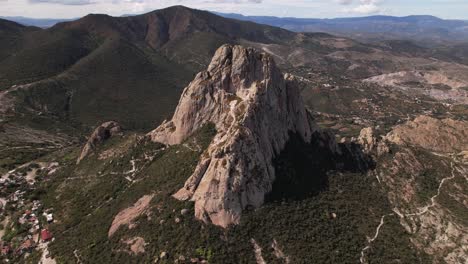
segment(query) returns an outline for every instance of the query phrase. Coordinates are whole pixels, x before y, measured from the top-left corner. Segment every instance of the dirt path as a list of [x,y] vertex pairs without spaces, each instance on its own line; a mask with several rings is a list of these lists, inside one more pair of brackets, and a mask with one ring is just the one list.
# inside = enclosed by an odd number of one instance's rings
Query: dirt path
[[372,243],[378,238],[380,231],[380,230],[384,224],[385,217],[392,216],[393,214],[394,213],[389,213],[391,214],[383,215],[381,218],[380,223],[377,228],[375,234],[373,238],[369,239],[368,240],[368,245],[361,250],[360,264],[361,263],[366,263],[365,258],[365,250],[366,252],[369,248],[370,249]]
[[252,244],[254,248],[254,252],[256,261],[257,264],[266,264],[266,262],[263,257],[262,254],[262,249],[255,240],[255,239],[252,238],[250,241]]
[[451,162],[451,175],[448,177],[442,179],[439,185],[438,189],[437,194],[430,198],[431,203],[423,207],[417,208],[417,212],[415,213],[403,214],[396,208],[393,209],[394,213],[387,214],[382,216],[379,224],[376,230],[374,237],[368,240],[367,246],[362,249],[361,251],[360,264],[368,263],[365,259],[365,253],[371,246],[372,242],[378,238],[380,231],[385,222],[385,217],[391,216],[395,214],[401,218],[417,216],[420,216],[430,211],[430,209],[434,207],[437,203],[436,198],[440,195],[442,187],[446,182],[455,178],[456,177],[455,172],[456,170],[461,173],[463,173],[455,167],[453,162]]
[[75,257],[76,261],[76,263],[81,264],[82,264],[81,258],[80,258],[78,250],[74,250],[73,253]]
[[39,262],[39,264],[56,264],[56,261],[52,258],[50,258],[49,253],[48,247],[48,243],[43,243],[41,242],[38,247],[40,248],[38,249],[42,249],[42,253],[41,258]]
[[442,188],[445,182],[453,179],[456,177],[455,173],[454,173],[456,169],[454,166],[453,162],[451,162],[451,176],[443,179],[441,181],[438,188],[437,194],[432,197],[431,198],[431,202],[430,204],[423,207],[418,208],[417,213],[403,214],[399,213],[400,218],[407,217],[418,216],[422,215],[426,213],[437,204],[436,200],[437,198],[440,194]]

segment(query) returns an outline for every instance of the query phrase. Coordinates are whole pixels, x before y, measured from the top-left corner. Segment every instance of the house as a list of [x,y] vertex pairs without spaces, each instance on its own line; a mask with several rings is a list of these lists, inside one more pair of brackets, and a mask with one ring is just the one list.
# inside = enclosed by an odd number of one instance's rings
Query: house
[[46,242],[52,239],[53,237],[50,231],[46,229],[43,229],[41,232],[41,238],[43,242]]
[[11,251],[11,247],[9,245],[5,245],[1,247],[1,255],[8,255]]
[[52,221],[53,223],[53,214],[47,214],[45,215],[46,217],[47,222],[51,223]]
[[31,239],[27,239],[19,246],[21,247],[17,248],[16,253],[20,255],[26,252],[31,252],[35,245],[34,241]]
[[31,216],[28,220],[29,222],[33,223],[38,219],[34,216]]

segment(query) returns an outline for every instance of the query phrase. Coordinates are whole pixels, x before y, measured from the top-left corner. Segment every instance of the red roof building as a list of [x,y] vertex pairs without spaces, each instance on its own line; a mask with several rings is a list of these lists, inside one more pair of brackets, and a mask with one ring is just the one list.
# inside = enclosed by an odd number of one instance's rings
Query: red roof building
[[46,229],[43,229],[41,232],[41,238],[43,242],[45,242],[51,240],[53,237],[51,232]]

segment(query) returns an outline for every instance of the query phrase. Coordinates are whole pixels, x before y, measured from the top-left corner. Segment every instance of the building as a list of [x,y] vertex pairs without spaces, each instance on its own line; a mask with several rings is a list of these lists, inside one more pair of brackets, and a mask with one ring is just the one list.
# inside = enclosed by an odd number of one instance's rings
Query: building
[[48,230],[47,229],[43,229],[41,232],[41,240],[44,242],[50,241],[53,237],[51,232]]

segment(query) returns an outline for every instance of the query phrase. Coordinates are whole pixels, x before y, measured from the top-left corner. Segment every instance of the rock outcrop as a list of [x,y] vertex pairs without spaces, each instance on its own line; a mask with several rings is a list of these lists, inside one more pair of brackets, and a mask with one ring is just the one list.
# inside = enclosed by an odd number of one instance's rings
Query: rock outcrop
[[76,164],[78,164],[86,157],[100,144],[107,140],[113,136],[120,134],[122,130],[120,126],[117,122],[113,121],[109,121],[102,124],[95,129],[89,138],[87,142],[83,148],[79,157]]
[[173,196],[181,200],[191,200],[195,202],[195,214],[198,219],[224,227],[238,223],[243,209],[249,207],[258,208],[264,201],[264,195],[271,190],[275,175],[272,159],[283,149],[291,134],[296,134],[306,142],[310,142],[311,136],[317,129],[311,121],[300,96],[300,92],[293,77],[281,73],[270,56],[252,49],[239,46],[225,45],[218,49],[207,70],[198,74],[192,83],[184,90],[173,118],[148,134],[153,141],[169,144],[178,144],[204,125],[212,123],[216,126],[217,134],[202,157],[192,176],[186,181],[185,186]]
[[440,120],[427,116],[419,116],[413,120],[397,126],[386,136],[387,140],[399,145],[408,144],[415,145],[432,151],[446,153],[456,153],[468,150],[468,122],[454,120],[449,118]]
[[141,216],[147,211],[154,196],[154,194],[149,194],[151,195],[146,195],[142,197],[130,207],[127,208],[121,211],[115,216],[111,226],[108,231],[108,235],[109,239],[121,226],[131,226],[134,220]]
[[358,138],[357,139],[357,143],[362,146],[364,153],[369,154],[375,153],[375,155],[380,156],[384,154],[389,152],[389,148],[385,142],[383,140],[376,137],[374,129],[372,127],[368,127],[362,129]]

